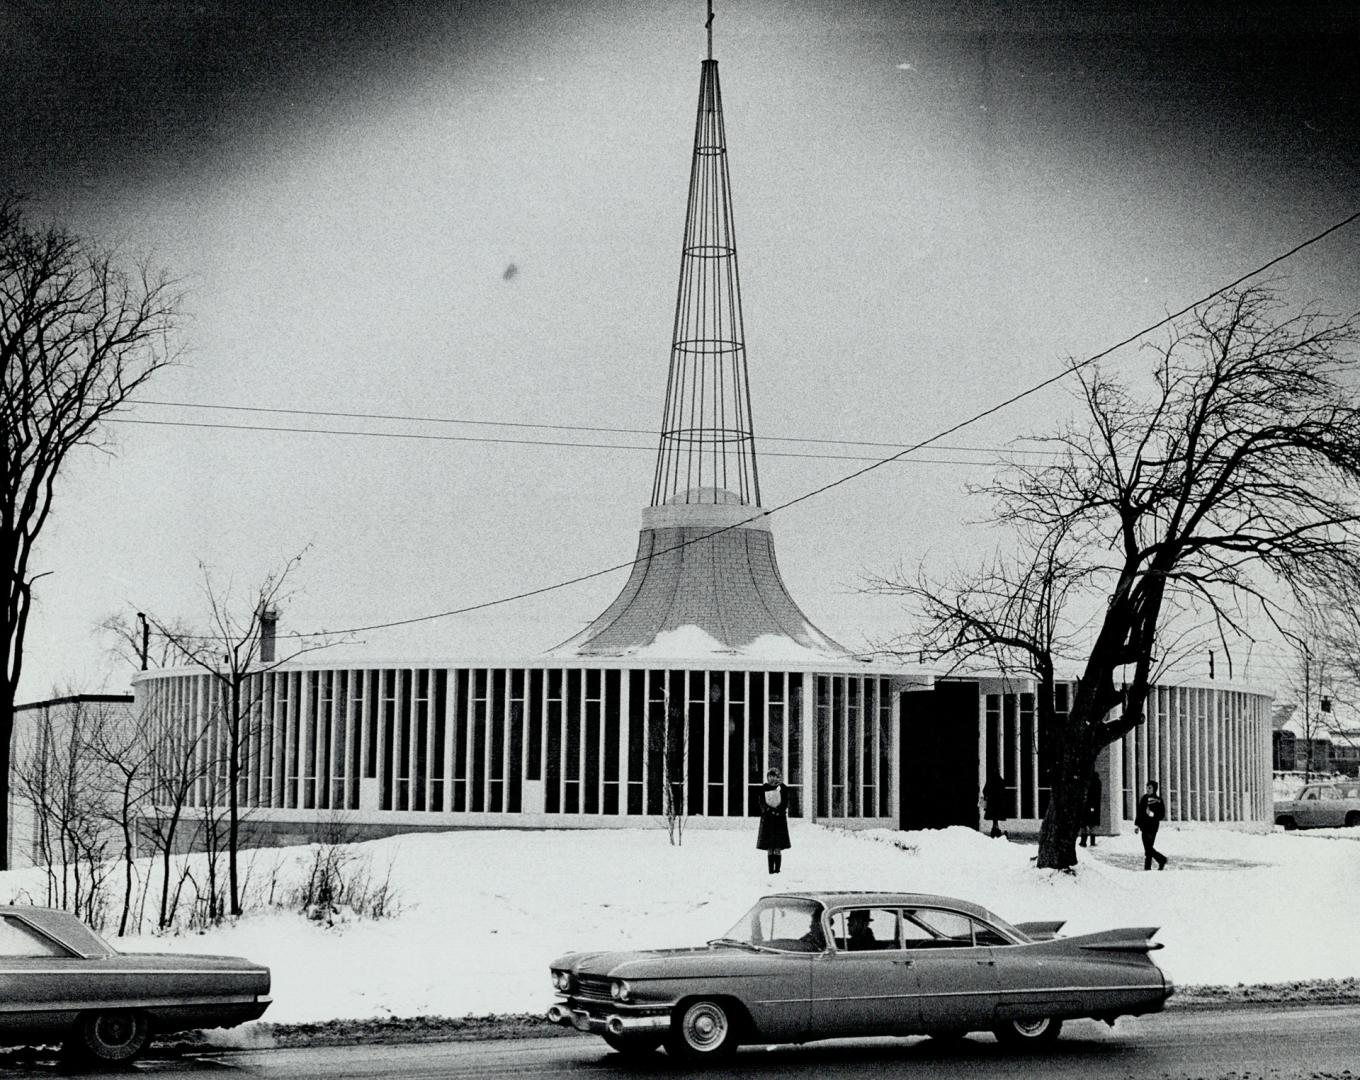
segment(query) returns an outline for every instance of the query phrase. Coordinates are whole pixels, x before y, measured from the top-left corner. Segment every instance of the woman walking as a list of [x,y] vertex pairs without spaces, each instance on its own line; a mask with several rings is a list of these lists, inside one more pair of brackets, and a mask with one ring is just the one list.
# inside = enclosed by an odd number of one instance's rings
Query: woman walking
[[789,790],[781,781],[781,775],[779,769],[771,768],[767,774],[759,807],[760,821],[756,846],[767,853],[768,871],[771,875],[781,873],[782,851],[790,847],[790,843],[787,818],[788,814]]

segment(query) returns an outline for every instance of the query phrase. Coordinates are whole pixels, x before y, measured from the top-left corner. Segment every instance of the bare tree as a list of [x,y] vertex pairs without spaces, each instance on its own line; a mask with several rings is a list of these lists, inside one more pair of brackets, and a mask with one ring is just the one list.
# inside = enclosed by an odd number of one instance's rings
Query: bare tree
[[136,722],[152,747],[146,799],[148,809],[140,824],[162,865],[157,928],[163,931],[173,924],[184,879],[184,865],[172,887],[175,854],[180,850],[192,846],[184,834],[196,825],[191,815],[193,800],[205,775],[208,760],[206,749],[210,733],[200,717],[181,711],[155,687],[141,700]]
[[[128,933],[134,907],[133,895],[136,878],[136,860],[139,853],[139,834],[143,821],[150,812],[151,776],[155,748],[144,726],[138,723],[103,724],[91,733],[86,742],[86,752],[96,764],[105,786],[101,807],[102,816],[120,836],[124,878],[124,887],[117,934],[122,937]],[[139,928],[140,917],[133,931]]]
[[[0,399],[0,424],[5,446],[5,462],[0,481],[0,554],[6,579],[0,642],[4,662],[0,690],[0,795],[8,791],[15,700],[23,667],[25,637],[35,583],[43,574],[32,566],[33,548],[51,512],[58,479],[76,447],[109,448],[105,421],[175,355],[171,340],[180,299],[171,282],[145,265],[125,267],[120,260],[58,226],[34,227],[25,222],[20,199],[0,194],[0,352],[4,365],[4,391]],[[8,834],[8,799],[0,796],[0,838]],[[8,850],[0,851],[0,868],[7,866]]]
[[238,852],[247,769],[259,739],[264,675],[301,656],[337,644],[339,637],[328,635],[290,638],[290,648],[276,651],[272,628],[279,606],[288,598],[287,582],[305,555],[305,548],[277,571],[269,572],[241,603],[234,594],[230,583],[220,587],[207,567],[200,563],[203,593],[207,606],[207,627],[199,634],[185,634],[180,625],[147,616],[155,633],[170,644],[181,660],[209,674],[216,689],[214,697],[218,737],[215,741],[220,755],[208,767],[221,766],[226,772],[220,784],[213,785],[214,799],[224,797],[227,814],[226,844],[229,912],[233,917],[242,913]]
[[99,927],[104,923],[105,889],[116,834],[109,824],[110,787],[104,761],[90,751],[92,745],[129,726],[108,704],[71,699],[39,710],[16,745],[14,776],[18,793],[33,817],[35,862],[44,868],[48,905],[73,911]]
[[1271,290],[1253,286],[1209,302],[1179,324],[1158,347],[1151,392],[1142,398],[1100,368],[1073,367],[1084,418],[1037,442],[1052,453],[1044,460],[1012,462],[986,490],[996,501],[996,521],[1020,534],[1035,567],[1013,566],[1004,574],[980,574],[952,587],[916,583],[922,640],[955,654],[985,643],[1039,672],[1059,657],[1059,638],[1047,633],[1056,614],[1083,630],[1078,683],[1069,714],[1056,731],[1053,794],[1041,827],[1038,867],[1072,867],[1086,786],[1099,750],[1140,724],[1153,677],[1165,654],[1171,617],[1180,609],[1210,622],[1229,657],[1233,639],[1249,635],[1240,612],[1251,602],[1279,617],[1271,581],[1300,597],[1325,580],[1355,580],[1360,573],[1360,531],[1355,494],[1360,486],[1360,415],[1353,390],[1360,316],[1340,320],[1309,311],[1289,314]]
[[1354,718],[1360,714],[1360,581],[1329,580],[1320,591],[1300,604],[1293,625],[1282,632],[1294,655],[1293,670],[1285,691],[1299,706],[1295,713],[1300,731],[1309,750],[1305,763],[1305,774],[1313,769],[1315,743],[1327,737],[1334,746],[1343,745],[1354,751],[1357,746]]

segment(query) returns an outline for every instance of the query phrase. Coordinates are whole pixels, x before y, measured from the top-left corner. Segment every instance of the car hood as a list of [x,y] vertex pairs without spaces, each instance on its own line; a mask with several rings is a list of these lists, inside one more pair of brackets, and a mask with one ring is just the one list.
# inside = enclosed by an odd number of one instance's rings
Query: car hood
[[772,960],[811,959],[814,953],[792,953],[754,952],[734,947],[718,946],[700,946],[686,948],[585,952],[571,953],[560,957],[551,964],[552,968],[576,974],[622,978],[675,977],[690,977],[720,972],[726,975],[769,971]]

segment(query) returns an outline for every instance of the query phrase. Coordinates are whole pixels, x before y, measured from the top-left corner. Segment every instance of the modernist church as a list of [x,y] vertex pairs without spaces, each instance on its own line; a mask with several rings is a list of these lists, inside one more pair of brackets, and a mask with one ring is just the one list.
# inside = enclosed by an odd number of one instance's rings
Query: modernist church
[[[290,663],[253,677],[250,743],[239,797],[259,838],[291,843],[340,816],[356,836],[463,827],[638,827],[682,811],[692,826],[748,826],[767,769],[779,768],[792,791],[792,814],[806,821],[853,827],[978,826],[982,778],[999,771],[1010,786],[1010,832],[1036,831],[1047,806],[1051,739],[1037,726],[1033,683],[1017,678],[935,679],[929,672],[857,656],[811,622],[785,587],[776,556],[773,522],[764,512],[753,426],[721,91],[710,35],[709,56],[702,63],[669,370],[655,370],[662,420],[649,504],[643,508],[632,572],[616,599],[578,634],[541,655],[509,656],[496,663]],[[1271,820],[1270,696],[1213,681],[1156,688],[1148,722],[1104,753],[1105,831],[1119,831],[1146,779],[1160,779],[1172,819],[1267,825]],[[144,723],[158,726],[167,754],[199,737],[205,767],[222,745],[217,682],[199,669],[145,671],[134,682],[135,705]],[[207,769],[194,799],[226,799]]]

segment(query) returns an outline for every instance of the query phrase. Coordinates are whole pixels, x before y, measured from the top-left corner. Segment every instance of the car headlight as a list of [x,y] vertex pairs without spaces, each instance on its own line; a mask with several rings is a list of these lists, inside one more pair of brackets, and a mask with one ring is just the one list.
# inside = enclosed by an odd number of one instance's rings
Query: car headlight
[[571,985],[571,978],[568,972],[561,970],[552,970],[552,981],[555,988],[560,991],[565,992],[569,990]]
[[624,980],[614,980],[611,984],[611,997],[615,1000],[623,1002],[627,1002],[630,998],[632,991],[630,984]]

